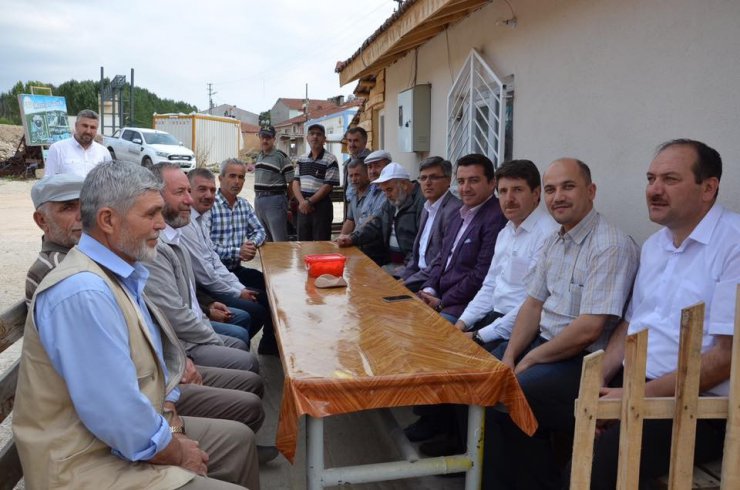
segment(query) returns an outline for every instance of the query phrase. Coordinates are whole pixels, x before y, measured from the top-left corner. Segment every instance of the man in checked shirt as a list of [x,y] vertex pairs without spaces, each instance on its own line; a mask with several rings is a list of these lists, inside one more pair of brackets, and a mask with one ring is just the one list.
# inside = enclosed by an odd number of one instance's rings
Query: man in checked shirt
[[[204,214],[203,226],[208,230],[216,252],[227,269],[234,274],[244,286],[253,292],[254,300],[258,302],[267,313],[264,317],[264,332],[270,342],[260,344],[259,353],[277,355],[277,348],[272,337],[272,323],[269,304],[265,290],[265,280],[261,271],[241,266],[242,261],[250,261],[255,257],[257,250],[266,240],[266,233],[251,204],[239,195],[244,185],[247,168],[244,162],[231,158],[221,163],[218,180],[220,185],[210,211]],[[250,312],[248,300],[231,302],[217,295],[215,297],[228,305]]]
[[597,187],[592,181],[589,167],[578,159],[564,158],[553,162],[544,174],[543,183],[544,197],[548,210],[561,228],[546,239],[535,268],[526,276],[527,296],[517,315],[510,339],[493,351],[493,355],[512,368],[539,424],[538,431],[530,438],[513,425],[509,416],[495,409],[487,409],[483,479],[483,488],[561,489],[561,470],[556,463],[550,437],[553,432],[571,434],[574,429],[574,401],[578,394],[582,359],[587,354],[604,347],[624,312],[638,265],[639,249],[631,238],[609,223],[593,207]]

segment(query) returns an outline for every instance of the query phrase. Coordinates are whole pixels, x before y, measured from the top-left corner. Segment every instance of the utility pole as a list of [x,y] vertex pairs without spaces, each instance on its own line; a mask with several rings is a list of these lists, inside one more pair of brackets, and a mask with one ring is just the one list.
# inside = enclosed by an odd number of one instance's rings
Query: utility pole
[[305,121],[308,121],[309,115],[309,106],[308,89],[308,85],[306,82],[305,87],[305,94],[304,107],[304,111]]
[[214,106],[212,97],[218,93],[214,91],[213,90],[213,84],[209,82],[207,85],[208,85],[209,108],[208,111],[209,114],[212,114],[212,110]]

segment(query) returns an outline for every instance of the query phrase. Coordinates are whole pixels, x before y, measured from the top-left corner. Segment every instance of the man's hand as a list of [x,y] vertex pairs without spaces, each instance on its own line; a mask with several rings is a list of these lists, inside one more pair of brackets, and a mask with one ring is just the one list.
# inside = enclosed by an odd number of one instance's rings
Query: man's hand
[[536,349],[534,349],[528,353],[521,359],[519,363],[517,363],[514,369],[515,374],[519,374],[523,372],[533,366],[540,363],[536,359],[536,355],[532,354],[536,352]]
[[340,247],[348,247],[353,245],[350,235],[339,235],[336,240],[337,245]]
[[501,359],[501,362],[513,370],[515,369],[515,359],[509,348],[507,347]]
[[455,324],[455,327],[464,332],[467,330],[467,325],[462,320],[458,320]]
[[[604,398],[621,399],[623,395],[623,388],[619,388],[601,387],[599,393],[600,397]],[[598,437],[611,427],[617,423],[617,420],[604,419],[600,420],[597,420],[595,436]]]
[[307,199],[305,199],[299,203],[298,211],[302,214],[306,215],[312,213],[314,210],[313,206],[311,205]]
[[212,320],[218,322],[227,323],[233,318],[233,314],[228,308],[225,304],[218,302],[214,302],[209,305],[208,310],[208,317]]
[[249,301],[256,301],[257,296],[255,292],[246,288],[241,291],[240,295],[240,299],[246,300]]
[[243,244],[240,249],[239,257],[243,261],[249,261],[253,259],[256,255],[257,249],[256,245],[252,241],[247,240]]
[[[204,477],[207,473],[207,464],[209,460],[208,456],[204,451],[200,450],[198,442],[190,439],[185,434],[173,434],[170,443],[153,457],[149,459],[149,463],[159,465],[175,465],[196,473]],[[177,413],[173,402],[165,401],[163,408],[165,413],[170,413],[169,421],[169,425],[174,427],[183,426],[183,422]]]
[[202,385],[203,381],[201,376],[196,367],[190,358],[186,358],[185,370],[180,382],[183,384],[189,384]]
[[416,295],[420,298],[429,306],[436,310],[441,301],[442,300],[429,293],[423,291],[419,291]]
[[179,466],[202,476],[206,476],[207,472],[207,464],[209,459],[208,455],[204,451],[200,450],[198,442],[188,438],[184,435],[179,434],[175,434],[172,439],[175,440],[179,443],[182,450],[182,458]]
[[472,340],[474,335],[475,335],[475,332],[471,331],[469,332],[463,332],[464,335],[468,338]]

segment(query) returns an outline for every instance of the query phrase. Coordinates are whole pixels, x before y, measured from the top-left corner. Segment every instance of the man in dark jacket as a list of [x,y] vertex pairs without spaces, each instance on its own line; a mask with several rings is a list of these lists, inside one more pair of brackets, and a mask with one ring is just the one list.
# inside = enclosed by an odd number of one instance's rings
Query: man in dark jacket
[[[405,262],[412,256],[414,241],[417,235],[421,212],[423,208],[424,199],[418,183],[411,181],[409,172],[399,164],[392,162],[383,169],[379,178],[374,181],[384,193],[387,199],[380,215],[352,234],[336,241],[341,246],[362,246],[364,251],[377,263],[393,274],[402,268]],[[369,243],[378,245],[373,247],[368,247]]]

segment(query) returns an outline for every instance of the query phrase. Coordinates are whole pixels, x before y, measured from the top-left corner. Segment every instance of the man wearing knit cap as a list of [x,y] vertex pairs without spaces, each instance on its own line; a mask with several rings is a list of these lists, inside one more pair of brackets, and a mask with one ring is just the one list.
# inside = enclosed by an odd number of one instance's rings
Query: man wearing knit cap
[[255,181],[254,185],[255,195],[254,207],[257,216],[264,227],[267,235],[267,241],[288,241],[288,193],[290,185],[294,178],[294,172],[293,165],[289,157],[283,152],[275,147],[275,140],[276,130],[271,126],[260,128],[259,135],[261,150],[256,159]]

